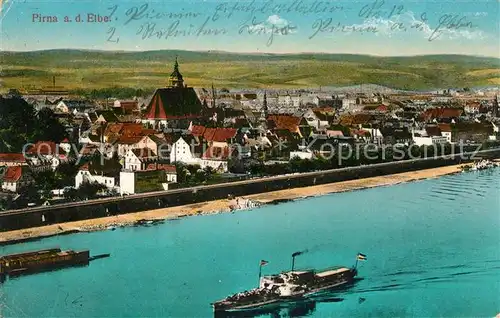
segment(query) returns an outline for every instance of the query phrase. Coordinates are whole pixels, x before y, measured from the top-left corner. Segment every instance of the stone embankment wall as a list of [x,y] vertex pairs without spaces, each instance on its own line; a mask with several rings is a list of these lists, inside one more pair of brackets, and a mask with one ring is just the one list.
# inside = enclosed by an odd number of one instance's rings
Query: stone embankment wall
[[[463,156],[457,156],[453,158],[445,157],[410,160],[372,165],[290,175],[272,177],[190,188],[102,199],[43,207],[37,207],[28,209],[0,212],[0,232],[59,223],[74,221],[149,210],[228,198],[228,195],[235,196],[241,196],[293,188],[302,187],[372,177],[464,163],[470,160]],[[490,151],[486,155],[496,158],[500,157],[500,148],[494,152]]]

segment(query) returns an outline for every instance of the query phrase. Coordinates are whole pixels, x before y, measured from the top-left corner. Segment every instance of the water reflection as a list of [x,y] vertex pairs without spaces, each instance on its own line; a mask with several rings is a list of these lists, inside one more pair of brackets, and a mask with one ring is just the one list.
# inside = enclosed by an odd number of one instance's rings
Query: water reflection
[[218,313],[214,314],[214,318],[239,318],[246,317],[244,318],[261,317],[271,317],[275,318],[282,317],[303,317],[311,315],[316,309],[317,300],[307,300],[302,302],[294,303],[290,303],[277,305],[272,307],[257,309],[258,310],[235,312],[226,312]]

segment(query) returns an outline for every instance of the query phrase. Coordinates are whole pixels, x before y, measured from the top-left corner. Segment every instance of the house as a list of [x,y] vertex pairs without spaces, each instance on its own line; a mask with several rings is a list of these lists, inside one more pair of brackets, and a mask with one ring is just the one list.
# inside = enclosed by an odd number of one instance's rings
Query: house
[[360,130],[368,132],[371,137],[371,142],[379,145],[383,144],[384,138],[384,136],[379,128],[374,128],[370,127],[364,128],[366,127],[363,127],[358,130]]
[[426,126],[424,130],[414,130],[412,133],[412,138],[414,143],[418,146],[426,146],[439,145],[448,143],[448,137],[442,136],[440,128],[437,126]]
[[34,180],[29,169],[29,167],[25,166],[8,166],[5,170],[1,179],[1,187],[2,191],[18,193],[25,188],[32,184],[34,184]]
[[478,114],[480,111],[482,107],[480,103],[478,102],[467,102],[464,108],[464,111],[468,114]]
[[463,109],[459,108],[432,108],[434,109],[429,109],[425,111],[421,114],[421,119],[426,122],[429,122],[435,119],[438,121],[441,121],[445,119],[451,120],[452,119],[456,119],[463,115]]
[[72,148],[70,142],[68,138],[64,138],[59,144],[59,148],[63,150],[66,153],[70,153]]
[[152,149],[146,148],[139,148],[135,149],[129,149],[124,158],[124,170],[135,171],[151,170],[152,168],[156,169],[155,163],[158,159],[157,155],[153,151]]
[[113,104],[113,109],[115,113],[130,114],[139,111],[139,107],[138,102],[137,100],[115,100]]
[[133,137],[146,136],[149,134],[153,134],[157,131],[145,129],[140,123],[103,123],[102,126],[105,126],[104,133],[103,132],[104,138],[104,142],[112,144],[116,143],[120,137]]
[[236,137],[237,133],[237,129],[231,128],[206,128],[203,133],[203,139],[208,142],[212,145],[223,147],[233,143]]
[[340,104],[340,100],[336,99],[331,95],[329,95],[324,94],[319,96],[317,95],[312,98],[312,103],[319,107],[326,107],[324,106],[331,107],[338,107]]
[[275,129],[284,129],[289,131],[293,133],[296,133],[302,136],[301,132],[299,128],[302,118],[300,117],[289,115],[271,115],[267,117],[267,121],[272,121],[273,125],[274,125]]
[[290,154],[290,160],[295,159],[299,159],[303,160],[308,159],[313,159],[314,157],[314,155],[312,151],[308,149],[304,149],[304,150],[295,151],[291,151]]
[[26,149],[26,154],[29,159],[31,165],[42,169],[49,168],[54,170],[58,167],[61,162],[68,160],[67,154],[59,145],[54,142],[50,141],[39,141]]
[[100,153],[100,147],[94,144],[84,144],[82,148],[81,148],[79,152],[79,156],[84,157],[91,157]]
[[403,127],[399,128],[395,127],[385,127],[381,129],[381,132],[383,136],[383,143],[386,144],[390,145],[397,144],[402,144],[409,145],[412,141],[413,138],[411,133],[408,128],[409,127]]
[[317,130],[327,127],[329,125],[332,118],[323,113],[323,112],[311,109],[309,109],[304,113],[303,117],[306,121],[309,126],[313,127]]
[[340,117],[339,124],[343,126],[349,127],[353,127],[358,126],[369,124],[375,120],[375,116],[370,114],[358,113],[353,115],[349,114],[344,115]]
[[286,94],[284,95],[279,95],[278,98],[278,104],[282,106],[289,107],[294,107],[296,108],[300,107],[301,103],[301,100],[300,95],[295,94],[289,95],[291,94]]
[[495,133],[493,124],[489,122],[482,123],[472,122],[459,122],[452,126],[453,130],[453,134],[452,139],[453,142],[468,141],[472,142],[481,143],[488,140],[491,140],[490,136],[494,135]]
[[154,152],[157,154],[159,160],[167,160],[170,158],[170,154],[173,142],[172,143],[172,138],[167,138],[167,134],[157,134],[153,135],[150,135],[149,138],[156,144],[156,148]]
[[120,157],[126,156],[127,152],[131,149],[140,149],[147,148],[151,150],[152,152],[156,153],[158,148],[156,143],[148,136],[124,136],[126,135],[120,137],[116,143],[117,145],[117,150]]
[[354,138],[356,140],[363,142],[369,142],[371,139],[371,135],[368,131],[357,129],[350,129],[350,133]]
[[203,155],[201,159],[200,165],[202,169],[207,168],[205,167],[210,167],[216,171],[221,172],[228,172],[228,161],[231,155],[231,148],[228,146],[210,146]]
[[172,146],[170,154],[170,162],[173,163],[178,162],[182,162],[186,164],[199,164],[199,159],[201,155],[201,145],[197,139],[191,135],[186,135],[180,137]]
[[88,112],[94,109],[96,106],[95,104],[89,101],[83,100],[61,100],[54,108],[54,112],[59,113],[64,113],[68,114],[69,113]]
[[116,115],[114,111],[108,110],[99,110],[101,111],[97,111],[94,113],[90,113],[93,115],[89,115],[89,117],[94,124],[114,123],[118,123],[119,119]]
[[79,168],[78,172],[75,177],[75,188],[79,188],[83,183],[97,183],[105,186],[109,189],[114,189],[118,182],[121,166],[114,158],[110,160],[105,160],[102,164],[100,158],[97,160],[91,161],[85,164]]
[[438,126],[441,132],[441,135],[447,138],[447,142],[450,143],[452,143],[452,129],[450,124],[444,123],[440,123],[442,124],[438,124]]
[[176,167],[171,165],[162,165],[158,164],[156,169],[140,171],[120,171],[120,194],[131,194],[155,191],[168,190],[171,184],[177,183],[177,176]]
[[177,171],[176,166],[172,165],[162,164],[157,164],[157,170],[165,171],[166,181],[172,183],[177,183]]
[[344,137],[344,133],[342,131],[338,130],[326,130],[326,136],[329,138],[342,138]]
[[7,166],[17,166],[28,165],[28,164],[24,155],[25,154],[19,153],[0,153],[0,167]]

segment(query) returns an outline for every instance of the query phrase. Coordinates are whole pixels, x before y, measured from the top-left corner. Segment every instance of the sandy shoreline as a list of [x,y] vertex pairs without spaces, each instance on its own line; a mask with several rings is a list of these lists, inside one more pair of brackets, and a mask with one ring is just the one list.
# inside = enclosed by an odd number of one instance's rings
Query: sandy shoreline
[[381,186],[394,185],[400,183],[433,178],[459,172],[462,165],[453,165],[444,167],[408,172],[390,175],[334,183],[308,187],[289,189],[246,196],[237,200],[217,200],[187,205],[113,216],[109,217],[57,224],[35,228],[31,228],[0,233],[0,244],[6,244],[63,234],[104,230],[112,227],[133,225],[142,220],[147,221],[153,221],[171,219],[195,215],[229,212],[238,204],[245,207],[246,202],[268,204],[273,202],[291,200],[314,196],[318,196],[333,193],[364,189]]

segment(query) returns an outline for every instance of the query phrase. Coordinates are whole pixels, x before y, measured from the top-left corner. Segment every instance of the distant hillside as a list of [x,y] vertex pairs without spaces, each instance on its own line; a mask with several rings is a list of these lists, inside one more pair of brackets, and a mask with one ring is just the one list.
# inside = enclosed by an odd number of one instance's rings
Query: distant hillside
[[238,88],[236,87],[263,88],[337,86],[347,86],[371,83],[396,89],[417,90],[457,87],[491,86],[500,84],[500,59],[492,58],[455,55],[437,55],[406,57],[379,57],[363,55],[333,54],[244,54],[221,52],[199,52],[170,50],[138,52],[85,51],[83,50],[48,50],[27,52],[0,52],[0,59],[2,67],[0,84],[3,91],[9,88],[38,88],[52,85],[52,77],[56,75],[56,85],[72,89],[89,89],[109,87],[127,87],[148,89],[164,86],[171,71],[175,56],[179,56],[180,68],[189,86],[209,86],[213,84],[219,87]]

